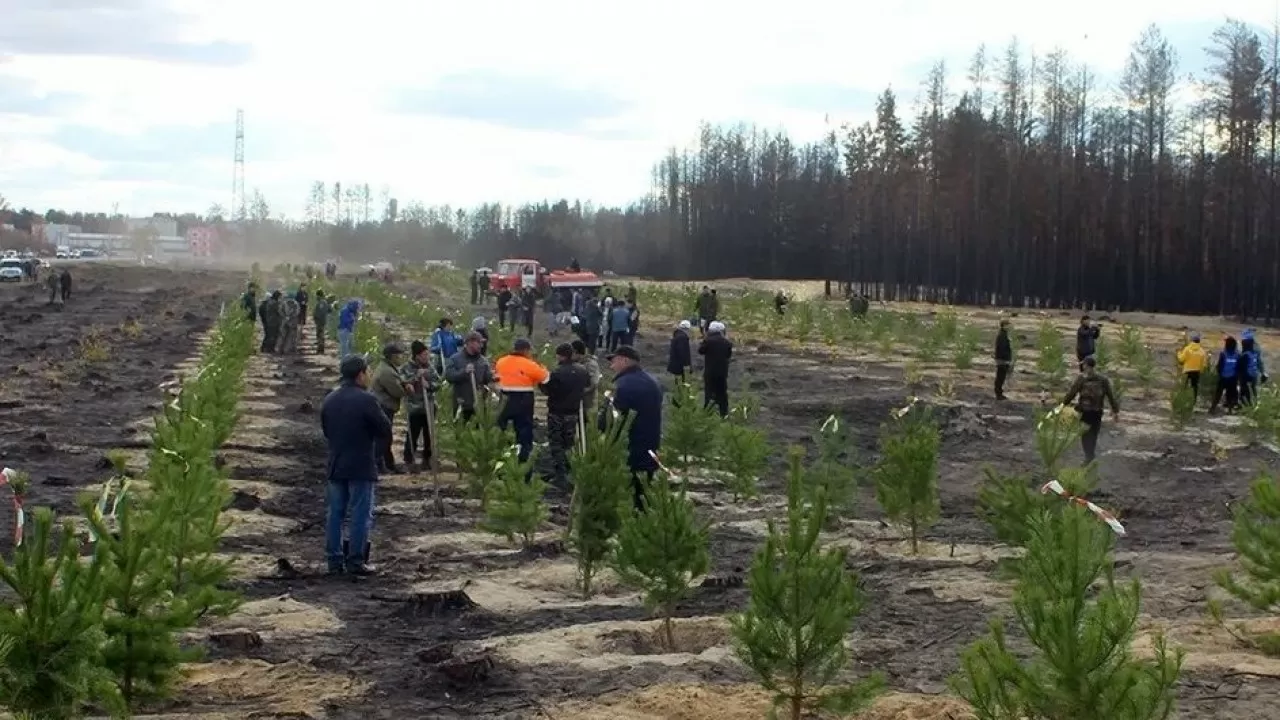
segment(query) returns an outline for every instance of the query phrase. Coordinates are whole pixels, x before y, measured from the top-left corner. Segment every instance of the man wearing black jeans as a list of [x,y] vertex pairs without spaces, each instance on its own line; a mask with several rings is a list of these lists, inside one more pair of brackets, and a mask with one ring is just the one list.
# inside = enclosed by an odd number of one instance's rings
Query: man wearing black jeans
[[995,395],[997,400],[1005,400],[1004,387],[1013,363],[1013,355],[1011,341],[1008,333],[1009,321],[1001,319],[996,340],[994,357],[996,365],[995,388]]
[[1114,419],[1119,417],[1119,407],[1108,378],[1096,371],[1096,359],[1090,355],[1082,360],[1083,371],[1074,382],[1061,404],[1066,406],[1078,397],[1077,410],[1086,429],[1081,439],[1083,452],[1087,463],[1093,462],[1096,456],[1096,448],[1104,414],[1104,402],[1110,405]]
[[704,407],[715,405],[721,417],[726,417],[729,412],[728,392],[727,387],[730,362],[732,357],[733,345],[725,336],[725,324],[719,321],[711,321],[708,326],[706,336],[700,343],[698,353],[704,356]]
[[[640,356],[633,347],[624,344],[609,356],[610,367],[614,374],[614,394],[612,400],[613,408],[618,411],[621,421],[631,416],[628,439],[628,464],[631,474],[636,509],[644,510],[644,493],[659,466],[653,455],[660,447],[662,420],[662,388],[656,379],[640,366]],[[607,430],[610,413],[601,412],[599,422],[600,430]]]
[[433,441],[428,423],[426,402],[435,402],[427,396],[434,394],[440,384],[440,379],[435,370],[432,355],[428,346],[423,342],[416,340],[411,343],[411,358],[400,370],[401,380],[411,389],[406,394],[404,400],[406,406],[408,427],[403,450],[403,460],[411,471],[415,462],[416,450],[421,444],[424,469],[430,466]]
[[1085,358],[1094,356],[1096,352],[1096,344],[1100,334],[1100,327],[1092,325],[1090,316],[1086,315],[1081,318],[1077,331],[1076,348],[1076,356],[1079,364],[1079,368],[1083,373]]

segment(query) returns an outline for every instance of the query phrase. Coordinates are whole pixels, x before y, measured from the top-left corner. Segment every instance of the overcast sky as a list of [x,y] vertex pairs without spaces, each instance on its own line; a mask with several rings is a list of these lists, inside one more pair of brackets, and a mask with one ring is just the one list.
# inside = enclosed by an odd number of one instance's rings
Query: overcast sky
[[1130,46],[1148,23],[1157,22],[1181,53],[1180,75],[1201,71],[1210,32],[1228,16],[1270,27],[1276,0],[1095,0],[1050,4],[1008,0],[788,1],[656,0],[634,3],[575,0],[342,0],[0,0],[0,193],[15,205],[126,212],[195,211],[230,202],[235,108],[246,110],[246,186],[261,188],[275,212],[298,216],[315,180],[388,186],[399,200],[468,205],[487,200],[510,202],[567,197],[622,204],[647,190],[651,167],[668,146],[689,144],[699,123],[749,121],[809,140],[823,133],[825,114],[833,125],[867,119],[878,92],[891,84],[907,106],[915,100],[927,68],[941,58],[950,64],[953,87],[961,86],[967,60],[981,42],[1000,51],[1015,34],[1026,48],[1044,52],[1061,45],[1108,80],[1121,68]]

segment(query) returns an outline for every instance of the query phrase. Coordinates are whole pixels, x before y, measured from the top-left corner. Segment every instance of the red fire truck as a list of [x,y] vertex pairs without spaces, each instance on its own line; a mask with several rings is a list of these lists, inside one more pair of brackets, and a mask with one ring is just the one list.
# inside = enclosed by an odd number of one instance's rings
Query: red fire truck
[[541,291],[551,288],[559,289],[598,288],[604,284],[601,278],[594,273],[587,271],[554,270],[549,272],[539,261],[533,259],[511,258],[500,261],[490,276],[490,292],[497,294],[504,288],[514,290],[523,287],[531,288]]

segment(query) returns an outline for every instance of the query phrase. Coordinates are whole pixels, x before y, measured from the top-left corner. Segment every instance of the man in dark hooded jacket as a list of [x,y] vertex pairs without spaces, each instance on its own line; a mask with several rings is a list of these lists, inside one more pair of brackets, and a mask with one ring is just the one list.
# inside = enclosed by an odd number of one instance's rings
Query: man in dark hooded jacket
[[60,291],[62,299],[64,303],[70,299],[72,287],[72,277],[69,269],[65,268],[61,270],[60,277]]
[[280,305],[282,294],[280,290],[275,290],[259,305],[259,315],[263,328],[263,338],[259,352],[270,353],[275,353],[283,320]]
[[[657,380],[640,366],[640,356],[632,346],[623,345],[608,357],[614,374],[614,394],[612,398],[613,409],[618,412],[621,420],[631,416],[628,439],[628,464],[631,474],[636,509],[643,509],[644,490],[652,480],[658,467],[657,462],[651,454],[659,450],[661,439],[663,391]],[[602,431],[607,429],[609,413],[600,413],[600,427]]]
[[1096,352],[1096,344],[1100,334],[1100,327],[1092,325],[1090,316],[1084,315],[1077,330],[1076,345],[1076,355],[1079,367],[1083,371],[1085,358],[1094,356]]
[[730,362],[732,357],[733,345],[725,336],[725,325],[719,321],[714,321],[709,324],[706,337],[702,340],[697,352],[704,357],[704,406],[709,407],[715,405],[721,417],[727,417],[729,410],[728,392],[727,388]]
[[1060,405],[1068,405],[1078,397],[1077,410],[1086,428],[1080,439],[1087,464],[1096,458],[1096,447],[1102,424],[1105,403],[1110,405],[1114,417],[1118,418],[1120,410],[1109,379],[1096,371],[1096,359],[1090,355],[1081,361],[1083,368]]
[[592,380],[588,370],[574,360],[574,347],[568,343],[562,343],[556,348],[557,366],[551,371],[547,382],[539,386],[541,391],[547,397],[547,437],[551,468],[552,483],[561,488],[567,488],[569,481],[569,456],[573,449],[576,438],[579,419],[585,416],[584,400],[592,385]]
[[689,333],[693,325],[687,320],[682,320],[674,331],[670,341],[668,359],[667,370],[677,381],[682,382],[687,381],[687,373],[692,366],[692,351]]

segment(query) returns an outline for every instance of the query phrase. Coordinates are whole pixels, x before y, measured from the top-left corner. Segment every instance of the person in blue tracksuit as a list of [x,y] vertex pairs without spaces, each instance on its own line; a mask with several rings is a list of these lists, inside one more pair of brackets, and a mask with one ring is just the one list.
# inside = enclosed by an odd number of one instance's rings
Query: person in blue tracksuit
[[355,326],[359,318],[360,304],[358,300],[349,300],[339,313],[337,329],[337,335],[339,347],[338,354],[339,363],[354,351],[353,347]]
[[439,321],[437,329],[431,334],[429,346],[438,373],[444,373],[444,362],[456,355],[462,344],[462,338],[455,332],[453,320],[449,318],[443,318]]
[[1240,355],[1240,368],[1237,374],[1239,378],[1239,399],[1241,405],[1251,404],[1253,400],[1257,395],[1257,387],[1260,382],[1266,382],[1268,378],[1265,372],[1265,367],[1262,357],[1261,350],[1257,345],[1254,331],[1250,329],[1242,332]]
[[[1217,365],[1217,372],[1218,382],[1209,413],[1215,413],[1221,402],[1228,412],[1234,412],[1239,405],[1239,378],[1242,369],[1236,339],[1228,336],[1224,341],[1223,349],[1218,356]],[[1222,402],[1225,395],[1225,403]]]
[[[371,575],[375,570],[369,563],[369,539],[372,527],[377,475],[375,448],[390,440],[392,432],[391,422],[367,388],[370,380],[367,362],[361,355],[349,355],[340,363],[341,385],[325,398],[321,411],[322,430],[328,447],[325,547],[328,570],[331,574]],[[344,520],[347,525],[347,541],[342,540]]]
[[[614,381],[613,409],[618,411],[621,419],[632,416],[628,439],[628,462],[633,486],[635,507],[643,510],[644,490],[658,468],[657,462],[649,453],[658,451],[661,439],[663,391],[659,381],[641,367],[639,354],[632,346],[622,345],[609,358],[610,366],[615,374]],[[610,413],[602,413],[600,419],[601,431],[606,429]]]

